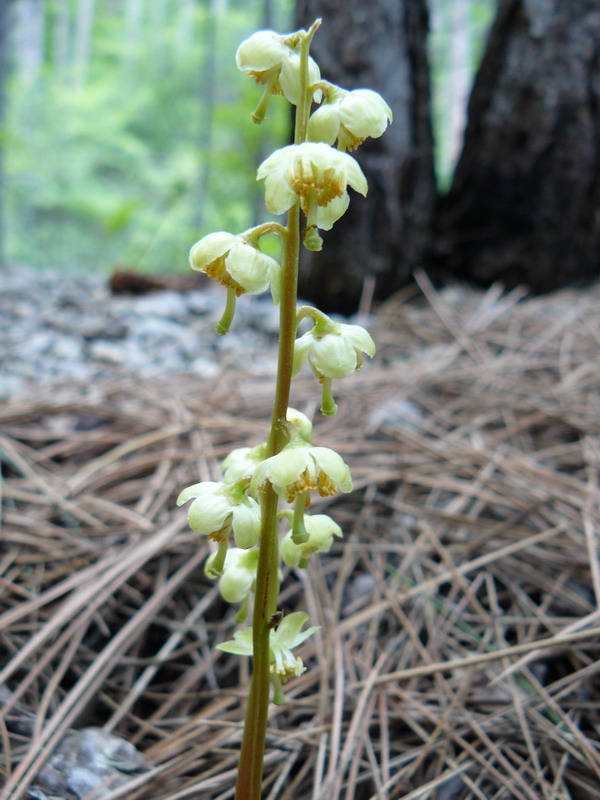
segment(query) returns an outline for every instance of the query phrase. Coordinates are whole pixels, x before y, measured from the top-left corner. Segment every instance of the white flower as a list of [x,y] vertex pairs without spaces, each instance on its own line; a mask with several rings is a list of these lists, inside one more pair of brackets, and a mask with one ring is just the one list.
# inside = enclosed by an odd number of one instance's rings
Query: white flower
[[315,490],[322,496],[331,496],[340,491],[346,493],[352,491],[352,482],[349,469],[339,454],[329,448],[321,447],[312,447],[299,439],[285,446],[278,454],[263,461],[255,471],[250,488],[253,495],[268,479],[276,490],[284,494],[288,502],[292,502],[297,496]]
[[311,330],[296,340],[294,350],[293,375],[297,373],[307,360],[318,378],[342,378],[361,368],[363,352],[372,358],[375,353],[375,345],[369,333],[362,326],[337,323],[327,318],[325,323],[318,321]]
[[[246,598],[253,587],[256,577],[259,552],[258,549],[249,549],[229,548],[226,554],[222,573],[219,582],[219,589],[222,596],[227,602],[236,603],[242,602]],[[207,560],[205,567],[205,573],[211,577],[215,576],[213,565],[219,554],[213,553]]]
[[[269,30],[262,30],[255,33],[239,45],[236,55],[236,65],[240,70],[245,72],[258,83],[269,85],[271,94],[283,94],[290,103],[297,105],[298,99],[300,56],[291,45],[298,38],[293,34],[281,35]],[[308,67],[308,86],[318,83],[320,79],[320,71],[315,61],[309,56]]]
[[286,418],[294,427],[304,441],[310,443],[312,439],[312,430],[313,426],[311,421],[305,414],[294,408],[288,407]]
[[234,291],[239,297],[242,293],[259,294],[270,288],[275,302],[278,302],[280,286],[280,265],[276,260],[266,255],[247,241],[242,234],[238,236],[225,232],[215,232],[204,237],[191,248],[189,260],[192,269],[203,272],[216,281]]
[[[237,448],[229,453],[222,463],[223,476],[226,483],[234,484],[251,479],[257,467],[267,456],[267,445],[263,443],[253,447],[245,447]],[[289,407],[286,416],[287,420],[302,438],[306,442],[310,443],[312,434],[312,423],[306,415],[296,409]]]
[[198,533],[206,535],[212,540],[221,543],[226,543],[232,530],[237,547],[245,549],[255,546],[260,536],[260,508],[256,500],[245,495],[238,486],[229,486],[221,482],[202,482],[186,488],[177,497],[177,506],[182,505],[194,497],[194,501],[190,506],[188,512],[188,521],[191,529]]
[[[330,517],[326,515],[304,515],[304,522],[305,529],[308,535],[308,540],[299,544],[294,543],[291,529],[284,537],[281,544],[281,552],[284,563],[289,566],[294,567],[303,562],[312,554],[318,552],[329,552],[335,535],[342,538],[343,534],[339,525]],[[289,513],[285,514],[290,517]]]
[[[301,633],[301,629],[309,618],[305,612],[295,612],[284,617],[282,621],[276,629],[270,631],[271,676],[284,683],[288,678],[301,675],[305,670],[302,660],[292,654],[291,650],[303,642],[317,630],[319,626],[313,626]],[[245,628],[234,633],[234,640],[218,644],[217,648],[230,653],[252,656],[253,652],[252,628]]]
[[265,200],[268,210],[275,215],[284,213],[299,200],[309,223],[327,231],[345,211],[349,202],[347,191],[348,185],[363,195],[367,194],[367,182],[357,162],[350,156],[322,143],[305,142],[297,145],[290,145],[275,151],[260,165],[257,174],[257,180],[265,179]]
[[308,138],[312,141],[320,141],[333,145],[337,139],[340,150],[354,150],[368,137],[376,138],[381,136],[393,118],[391,110],[379,94],[368,89],[358,89],[349,92],[331,84],[327,101],[322,104],[310,118],[308,126]]
[[248,447],[237,448],[230,452],[222,463],[223,474],[225,482],[231,484],[250,479],[259,463],[266,457],[266,445],[263,443],[252,448]]

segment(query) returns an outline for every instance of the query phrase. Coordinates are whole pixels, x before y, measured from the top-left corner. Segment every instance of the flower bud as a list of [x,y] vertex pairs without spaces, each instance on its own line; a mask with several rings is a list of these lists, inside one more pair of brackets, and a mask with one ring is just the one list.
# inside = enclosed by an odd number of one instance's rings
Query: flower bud
[[250,479],[259,463],[266,457],[266,446],[264,443],[252,448],[249,447],[237,448],[230,452],[222,463],[223,475],[226,483],[233,484]]

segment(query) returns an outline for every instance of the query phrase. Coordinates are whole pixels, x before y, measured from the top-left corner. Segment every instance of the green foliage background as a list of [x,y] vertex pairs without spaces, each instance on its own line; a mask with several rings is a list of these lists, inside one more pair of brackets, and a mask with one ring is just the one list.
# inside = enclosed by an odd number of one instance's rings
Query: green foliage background
[[[23,74],[20,36],[13,36],[5,140],[6,165],[5,216],[7,261],[70,271],[95,270],[106,272],[119,265],[157,272],[186,270],[189,245],[211,230],[239,231],[265,218],[261,188],[254,183],[255,167],[269,152],[287,142],[290,122],[289,107],[281,98],[273,98],[266,124],[260,128],[250,123],[250,114],[261,95],[255,84],[236,70],[233,56],[239,42],[263,24],[265,0],[95,0],[89,55],[83,66],[77,58],[77,23],[83,0],[41,0],[44,37],[38,45],[41,64],[34,77]],[[432,31],[429,42],[432,70],[432,104],[439,183],[443,189],[450,180],[454,156],[448,130],[455,65],[451,57],[453,0],[431,0]],[[460,0],[468,10],[470,76],[478,65],[485,33],[493,15],[496,0]],[[272,0],[272,27],[286,32],[291,26],[293,0]],[[69,14],[69,46],[60,54],[56,32],[59,15],[65,4]],[[136,2],[143,13],[133,30],[127,12]]]
[[[51,41],[46,42],[43,67],[35,82],[27,86],[16,69],[11,77],[7,139],[7,260],[66,270],[109,270],[119,263],[154,272],[185,269],[190,245],[212,229],[239,231],[253,224],[256,189],[253,170],[265,147],[275,148],[288,137],[289,113],[283,100],[275,98],[263,131],[248,120],[261,94],[256,85],[236,70],[233,56],[240,41],[260,26],[261,2],[231,2],[220,13],[201,5],[166,0],[166,28],[146,14],[134,42],[126,40],[123,2],[97,2],[89,61],[84,83],[80,87],[75,69],[57,70]],[[214,72],[214,114],[207,106],[208,90],[202,76]],[[287,28],[291,3],[279,3],[277,16]],[[56,3],[48,0],[46,30],[51,32]]]

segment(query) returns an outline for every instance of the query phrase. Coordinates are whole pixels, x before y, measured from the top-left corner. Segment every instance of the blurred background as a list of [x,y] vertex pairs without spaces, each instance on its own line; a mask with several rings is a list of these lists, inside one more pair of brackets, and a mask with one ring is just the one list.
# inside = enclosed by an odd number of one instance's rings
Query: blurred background
[[[264,126],[251,125],[249,115],[259,97],[256,85],[235,69],[234,54],[239,42],[259,27],[291,31],[295,12],[293,0],[3,0],[1,8],[3,85],[0,188],[3,223],[2,261],[76,273],[84,271],[111,272],[118,265],[149,272],[186,271],[188,246],[210,230],[239,231],[264,218],[261,187],[254,183],[255,166],[273,149],[287,142],[291,120],[286,102],[275,97]],[[495,0],[429,0],[429,50],[436,181],[441,192],[448,188],[462,141],[468,95],[496,7]]]

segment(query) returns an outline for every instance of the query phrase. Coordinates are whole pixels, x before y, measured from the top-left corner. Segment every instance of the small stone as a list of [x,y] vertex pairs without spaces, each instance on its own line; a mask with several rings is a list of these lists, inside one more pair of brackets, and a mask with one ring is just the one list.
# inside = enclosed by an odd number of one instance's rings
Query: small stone
[[189,373],[197,375],[207,378],[212,378],[219,374],[220,368],[216,362],[204,357],[198,357],[192,361],[189,367]]
[[181,318],[186,316],[187,312],[187,306],[185,298],[179,293],[172,291],[164,291],[139,297],[130,302],[133,312],[139,316],[144,316],[142,315],[175,318]]
[[102,340],[96,340],[90,344],[89,353],[92,358],[102,362],[114,364],[121,364],[125,363],[125,352],[122,344],[116,344],[110,341]]

